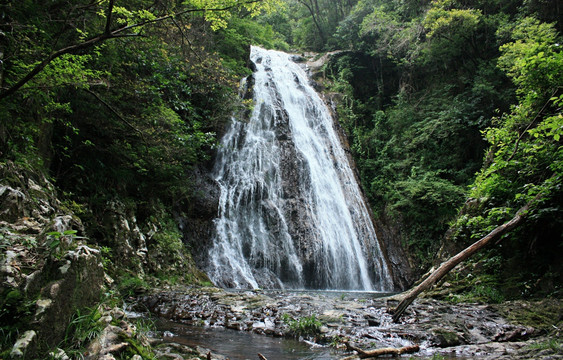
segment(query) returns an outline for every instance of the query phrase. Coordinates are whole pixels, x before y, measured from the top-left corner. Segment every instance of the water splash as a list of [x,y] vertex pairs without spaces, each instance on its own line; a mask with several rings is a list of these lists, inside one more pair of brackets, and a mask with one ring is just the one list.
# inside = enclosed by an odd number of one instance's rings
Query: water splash
[[260,288],[390,290],[392,286],[388,270],[380,250],[371,220],[345,153],[333,127],[333,120],[324,102],[310,85],[305,71],[285,53],[252,47],[251,59],[256,65],[253,88],[254,106],[249,122],[235,120],[223,139],[216,165],[215,174],[221,189],[219,216],[216,220],[217,233],[209,253],[208,275],[217,285],[232,288]]

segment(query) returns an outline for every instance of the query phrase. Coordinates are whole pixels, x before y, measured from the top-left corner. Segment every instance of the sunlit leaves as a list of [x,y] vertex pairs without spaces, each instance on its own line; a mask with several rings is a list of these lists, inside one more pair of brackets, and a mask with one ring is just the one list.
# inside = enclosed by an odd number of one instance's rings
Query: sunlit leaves
[[563,84],[563,54],[560,44],[556,42],[558,35],[552,24],[541,23],[537,19],[528,17],[524,19],[512,28],[512,35],[513,41],[501,46],[502,55],[499,59],[499,67],[505,71],[519,87],[520,94],[535,92],[540,96],[546,96],[545,92]]
[[115,6],[113,9],[113,14],[117,16],[117,23],[123,25],[130,25],[142,22],[151,21],[156,19],[158,17],[153,13],[146,9],[132,10],[125,7],[119,6]]
[[[503,221],[494,217],[492,209],[506,207],[513,211],[531,200],[533,213],[530,217],[534,222],[559,216],[561,209],[556,205],[562,195],[561,183],[563,179],[563,117],[562,113],[563,97],[560,86],[562,82],[563,60],[557,41],[557,35],[552,25],[543,23],[533,18],[527,18],[512,27],[512,41],[502,46],[498,66],[507,73],[518,87],[519,103],[513,107],[510,112],[495,120],[495,127],[489,128],[484,134],[491,145],[485,164],[471,189],[471,196],[482,202],[485,207],[493,207],[480,222],[483,225],[494,225]],[[503,37],[506,29],[501,29],[498,34]],[[457,225],[463,227],[461,219]]]
[[427,37],[442,36],[450,39],[453,34],[471,32],[479,22],[481,17],[481,11],[472,9],[454,9],[448,10],[438,7],[433,7],[428,11],[422,24],[428,29]]
[[229,19],[231,18],[236,11],[245,10],[250,17],[258,16],[261,12],[272,13],[276,8],[283,7],[283,1],[279,0],[240,1],[238,0],[188,0],[183,3],[188,6],[200,9],[204,12],[205,19],[210,22],[212,30],[216,30],[227,27]]

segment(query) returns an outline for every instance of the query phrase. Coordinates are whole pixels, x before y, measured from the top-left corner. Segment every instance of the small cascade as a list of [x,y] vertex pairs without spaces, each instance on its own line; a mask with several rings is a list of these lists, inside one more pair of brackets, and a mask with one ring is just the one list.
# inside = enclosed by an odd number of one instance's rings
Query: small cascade
[[347,157],[334,128],[330,112],[320,97],[310,85],[306,72],[285,53],[252,47],[251,58],[257,69],[253,76],[254,108],[249,121],[235,120],[222,140],[216,164],[215,175],[221,189],[219,215],[216,221],[216,235],[209,253],[208,274],[217,285],[229,288],[246,288],[337,289],[388,291],[393,289],[387,266],[380,249],[370,217]]

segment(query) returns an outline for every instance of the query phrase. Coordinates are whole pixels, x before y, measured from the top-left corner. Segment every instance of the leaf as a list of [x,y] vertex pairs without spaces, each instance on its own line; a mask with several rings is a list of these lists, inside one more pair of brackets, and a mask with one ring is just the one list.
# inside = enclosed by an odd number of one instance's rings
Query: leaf
[[50,242],[49,247],[52,249],[54,249],[60,245],[61,241],[58,239],[57,239]]

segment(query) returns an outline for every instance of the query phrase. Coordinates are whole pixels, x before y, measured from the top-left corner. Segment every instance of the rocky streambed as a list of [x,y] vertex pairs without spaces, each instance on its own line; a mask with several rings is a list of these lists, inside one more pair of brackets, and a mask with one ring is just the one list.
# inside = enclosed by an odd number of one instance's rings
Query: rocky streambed
[[[159,292],[141,297],[136,306],[137,310],[144,309],[159,317],[178,323],[208,328],[224,328],[271,337],[296,337],[312,346],[324,346],[342,350],[329,356],[316,358],[338,359],[354,354],[345,350],[344,342],[348,342],[365,350],[389,347],[398,348],[413,345],[420,345],[420,351],[406,356],[429,358],[502,359],[563,359],[561,352],[561,337],[557,327],[561,325],[561,303],[557,300],[545,300],[541,302],[510,302],[500,305],[456,304],[430,299],[420,299],[414,302],[400,323],[394,324],[387,309],[398,304],[394,297],[375,297],[371,294],[359,293],[297,292],[271,292],[255,291],[231,292],[214,288],[199,288]],[[174,334],[168,333],[166,337],[168,354],[172,345],[178,350],[178,344],[174,345]],[[247,354],[249,359],[257,359],[259,354]],[[210,357],[221,358],[219,354],[210,353]],[[206,353],[200,349],[199,354]]]

